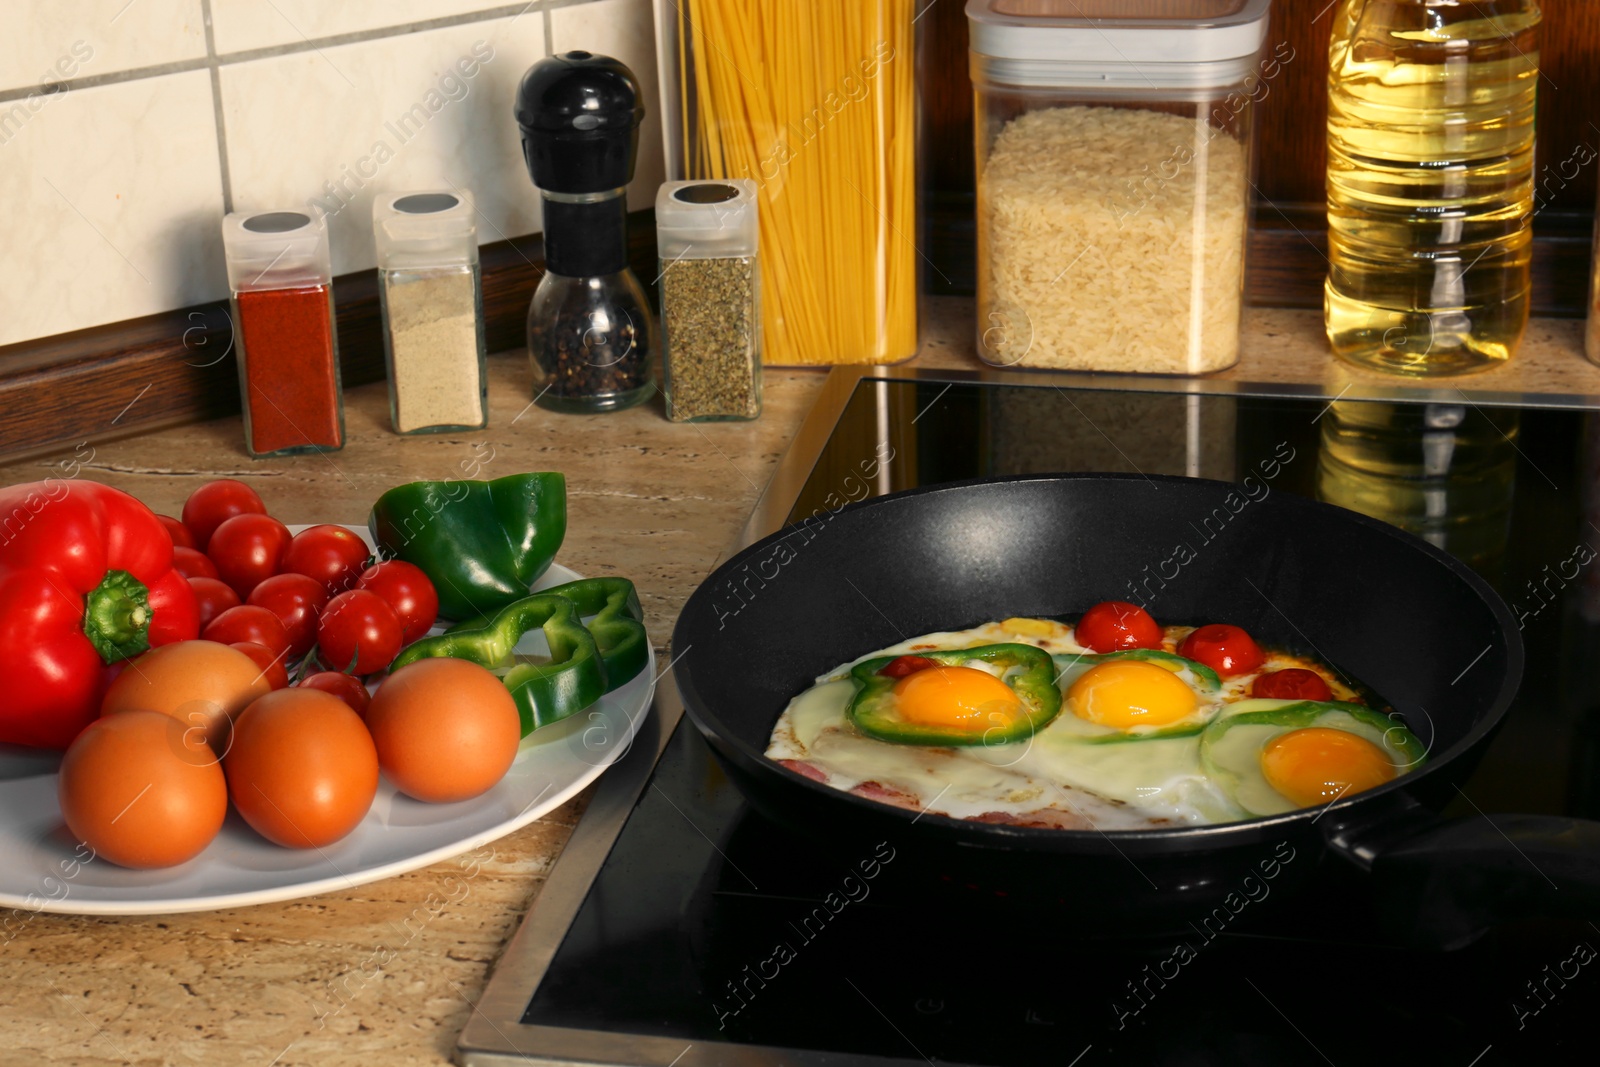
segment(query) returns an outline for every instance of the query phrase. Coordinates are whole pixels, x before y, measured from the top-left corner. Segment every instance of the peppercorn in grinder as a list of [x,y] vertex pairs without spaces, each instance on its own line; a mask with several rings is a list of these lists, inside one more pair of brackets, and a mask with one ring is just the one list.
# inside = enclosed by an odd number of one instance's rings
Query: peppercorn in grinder
[[543,197],[546,270],[536,289],[528,314],[528,341],[534,374],[533,399],[542,407],[558,412],[585,413],[619,410],[643,402],[654,392],[653,361],[656,344],[651,312],[642,286],[627,265],[627,213],[625,189],[635,170],[639,126],[644,114],[636,78],[623,63],[605,56],[575,51],[543,59],[526,71],[514,105],[529,174]]

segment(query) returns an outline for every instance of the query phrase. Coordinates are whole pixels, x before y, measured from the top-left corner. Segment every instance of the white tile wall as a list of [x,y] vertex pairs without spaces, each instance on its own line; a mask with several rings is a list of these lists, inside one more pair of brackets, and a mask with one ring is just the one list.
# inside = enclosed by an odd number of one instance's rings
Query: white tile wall
[[539,198],[527,175],[512,110],[516,86],[523,72],[546,54],[542,18],[526,17],[468,24],[224,66],[220,75],[234,204],[241,210],[303,205],[309,197],[327,215],[336,274],[374,267],[370,206],[377,192],[462,186],[472,188],[478,203],[480,240],[485,243],[540,229]]
[[7,18],[0,34],[0,91],[73,78],[90,77],[206,56],[201,0],[75,0],[69,3],[33,2],[17,5],[23,8],[19,18]]
[[206,70],[195,71],[76,90],[55,97],[0,149],[0,203],[24,207],[7,212],[5,239],[0,247],[0,345],[200,303],[225,294],[219,225],[223,202],[210,80]]
[[615,57],[628,65],[640,84],[646,110],[645,123],[641,131],[638,166],[628,194],[629,210],[641,210],[653,207],[657,190],[665,179],[662,146],[662,130],[652,5],[650,0],[599,0],[595,2],[554,9],[551,15],[552,30],[551,52],[556,54],[579,49]]
[[[441,17],[514,7],[503,0],[388,0],[211,0],[215,42],[219,54],[295,43],[354,32],[404,26]],[[528,14],[535,21],[541,20],[536,9]]]
[[[202,303],[226,295],[218,225],[224,209],[321,201],[331,209],[336,271],[371,267],[370,201],[378,189],[450,184],[470,186],[480,205],[480,241],[488,243],[539,231],[538,197],[526,175],[511,106],[524,69],[548,52],[582,48],[622,58],[640,78],[647,114],[630,208],[650,208],[664,171],[650,0],[337,0],[209,0],[214,48],[207,49],[202,0],[28,0],[25,15],[0,27],[0,203],[10,204],[0,262],[0,345]],[[31,88],[63,75],[67,92],[28,97]],[[400,137],[399,118],[420,103],[422,108]],[[486,63],[472,54],[478,40],[494,51]],[[456,65],[478,63],[468,79]]]

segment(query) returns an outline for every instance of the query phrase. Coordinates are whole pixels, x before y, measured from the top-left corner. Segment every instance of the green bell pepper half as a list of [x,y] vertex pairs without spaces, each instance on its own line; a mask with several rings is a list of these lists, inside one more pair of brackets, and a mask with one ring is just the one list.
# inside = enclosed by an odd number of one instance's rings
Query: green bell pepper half
[[[592,618],[586,627],[597,643],[604,669],[607,693],[615,690],[639,675],[647,666],[650,652],[649,637],[643,625],[642,608],[634,585],[630,580],[619,577],[595,577],[578,580],[541,591],[539,595],[560,595],[572,601],[580,616]],[[484,627],[488,620],[482,617],[452,626],[447,633]]]
[[382,554],[413,563],[426,573],[438,594],[441,615],[448,619],[472,619],[493,613],[528,596],[531,586],[547,571],[565,537],[567,518],[565,478],[558,472],[517,474],[489,481],[440,481],[408,483],[389,490],[376,501],[369,517],[369,528]]
[[580,621],[576,604],[567,597],[542,593],[517,599],[474,628],[458,629],[419,640],[402,651],[390,665],[391,672],[424,658],[447,657],[465,660],[493,670],[513,662],[513,649],[523,635],[536,627],[541,628],[549,644],[552,660],[546,664],[514,664],[503,679],[518,709],[524,738],[535,730],[568,717],[594,704],[607,690],[604,667],[596,640]]
[[1022,712],[1013,722],[998,724],[980,731],[908,722],[899,716],[892,690],[900,679],[879,675],[880,670],[899,656],[876,657],[857,664],[849,673],[857,689],[846,713],[855,726],[868,735],[887,742],[924,745],[969,746],[1005,744],[1029,738],[1056,717],[1063,699],[1055,681],[1056,669],[1049,653],[1032,645],[1006,643],[955,650],[941,650],[911,653],[943,665],[958,666],[975,659],[1002,668],[1006,673],[1004,680],[1020,700]]

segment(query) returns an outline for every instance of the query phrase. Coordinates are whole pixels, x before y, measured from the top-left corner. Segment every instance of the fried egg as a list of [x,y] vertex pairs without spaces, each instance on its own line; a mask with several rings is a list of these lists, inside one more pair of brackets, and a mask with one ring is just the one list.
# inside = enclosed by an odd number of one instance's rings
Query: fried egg
[[[1268,760],[1241,751],[1257,738],[1256,721],[1240,722],[1238,738],[1227,740],[1219,726],[1240,714],[1268,714],[1306,705],[1303,701],[1251,699],[1250,686],[1257,674],[1292,667],[1316,670],[1340,699],[1360,699],[1354,687],[1324,666],[1286,653],[1271,653],[1258,673],[1227,679],[1172,652],[1189,628],[1169,627],[1162,648],[1095,654],[1076,643],[1070,627],[1053,620],[1016,618],[916,637],[841,664],[788,704],[772,731],[766,757],[828,786],[916,811],[987,822],[1072,829],[1140,829],[1225,822],[1302,806],[1330,764],[1351,781],[1374,781],[1393,760],[1374,763],[1352,743],[1315,736],[1280,740],[1292,727],[1261,736],[1261,744],[1278,744]],[[995,649],[1027,644],[1049,653],[1059,702],[1043,716],[1020,667]],[[1264,788],[1286,805],[1267,811]],[[1300,790],[1292,801],[1278,789]]]

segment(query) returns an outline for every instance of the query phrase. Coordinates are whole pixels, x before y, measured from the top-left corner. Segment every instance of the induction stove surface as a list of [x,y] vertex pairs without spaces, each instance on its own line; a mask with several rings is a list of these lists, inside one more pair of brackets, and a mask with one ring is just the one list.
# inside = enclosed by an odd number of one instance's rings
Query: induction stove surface
[[[605,780],[462,1037],[465,1062],[734,1063],[922,1062],[984,1064],[1555,1064],[1593,1060],[1588,1016],[1600,987],[1600,930],[1585,922],[1531,921],[1502,927],[1454,953],[1407,948],[1390,936],[1356,869],[1335,857],[1281,856],[1283,864],[1317,864],[1309,890],[1291,894],[1265,874],[1237,897],[1236,909],[1181,933],[1108,928],[1096,939],[1059,935],[1047,909],[982,898],[907,861],[901,841],[841,849],[790,833],[751,811],[687,719],[666,676],[649,727]],[[759,510],[746,539],[866,496],[975,477],[1088,469],[1213,477],[1340,502],[1410,528],[1466,560],[1502,591],[1524,625],[1529,667],[1520,697],[1452,813],[1511,811],[1600,817],[1597,692],[1587,667],[1600,640],[1600,599],[1589,579],[1600,440],[1588,413],[1354,402],[1070,390],[863,377],[840,388],[835,412],[819,411]],[[1353,591],[1351,625],[1361,625],[1360,591]]]

